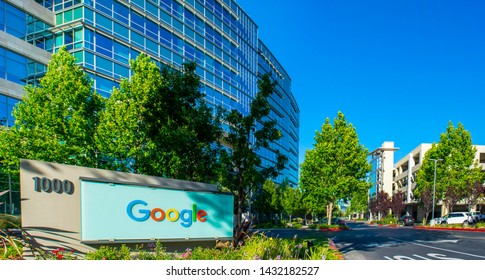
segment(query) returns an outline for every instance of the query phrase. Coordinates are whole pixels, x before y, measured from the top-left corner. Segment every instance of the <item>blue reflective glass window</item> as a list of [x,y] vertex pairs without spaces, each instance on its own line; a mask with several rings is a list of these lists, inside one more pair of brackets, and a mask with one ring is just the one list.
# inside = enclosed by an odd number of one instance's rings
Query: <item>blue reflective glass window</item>
[[158,7],[153,4],[149,1],[146,1],[146,8],[147,12],[157,18],[158,18],[158,9],[159,11]]
[[204,47],[204,37],[201,35],[197,33],[196,34],[195,33],[196,37],[195,39],[198,44],[203,47]]
[[214,75],[211,73],[207,71],[206,72],[206,81],[207,81],[212,84],[214,84]]
[[69,22],[73,20],[73,15],[72,10],[68,10],[70,11],[66,11],[63,13],[64,21],[62,22],[66,23]]
[[94,22],[94,15],[93,11],[87,8],[85,8],[84,11],[84,20],[89,23],[93,24]]
[[174,34],[172,39],[173,41],[173,49],[181,54],[182,54],[183,50],[184,41],[176,35]]
[[94,32],[88,29],[85,29],[84,36],[85,47],[89,49],[94,50]]
[[0,78],[6,79],[6,62],[5,49],[0,48]]
[[193,26],[194,26],[195,22],[195,16],[190,10],[186,9],[185,10],[184,14],[186,22],[191,23],[188,25]]
[[131,0],[131,3],[134,4],[139,7],[143,9],[145,8],[145,1],[143,0]]
[[75,52],[71,54],[76,58],[76,63],[83,63],[84,58],[83,57],[83,52],[81,51],[77,51],[79,52]]
[[112,53],[113,43],[112,39],[98,33],[96,33],[96,51],[109,57],[112,57]]
[[173,63],[178,66],[182,66],[183,62],[183,57],[175,53],[173,53]]
[[161,20],[168,24],[169,25],[171,25],[172,21],[172,19],[171,15],[163,10],[160,10],[160,16]]
[[183,20],[183,6],[176,1],[173,1],[172,4],[173,15],[174,13],[176,17],[182,20]]
[[110,75],[110,77],[113,73],[113,63],[110,61],[100,56],[96,56],[96,70],[107,75]]
[[136,45],[142,48],[146,47],[145,46],[145,38],[141,35],[136,32],[130,30],[131,36],[131,43]]
[[148,19],[146,21],[146,32],[147,36],[148,36],[158,41],[158,30],[159,28],[158,24]]
[[95,8],[108,15],[111,15],[112,11],[112,5],[111,1],[95,1]]
[[189,38],[193,40],[195,40],[195,33],[191,28],[187,27],[185,27],[185,35]]
[[73,36],[72,31],[68,31],[64,33],[64,43],[65,45],[69,45],[73,43],[74,41],[74,40]]
[[0,2],[0,31],[4,31],[5,29],[5,3],[3,0],[1,1]]
[[200,1],[196,1],[195,4],[196,10],[203,15],[204,15],[204,10],[205,10],[203,5],[200,3],[198,2]]
[[146,41],[146,49],[153,54],[157,56],[158,56],[158,44],[155,42],[147,38]]
[[130,23],[129,22],[129,9],[125,6],[121,4],[116,1],[113,2],[114,12],[114,18],[126,24]]
[[172,2],[172,0],[160,0],[160,4],[162,8],[170,12],[171,12]]
[[131,55],[130,59],[136,59],[136,57],[141,53],[133,49],[130,49],[130,55]]
[[216,47],[215,46],[214,51],[215,54],[218,58],[222,58],[222,50],[220,48]]
[[160,56],[171,62],[172,58],[172,52],[168,49],[163,46],[160,46]]
[[94,56],[93,54],[89,52],[85,52],[84,58],[85,60],[85,66],[89,68],[94,70]]
[[210,25],[206,24],[205,28],[206,36],[209,41],[213,41],[214,37],[214,30]]
[[143,33],[144,33],[144,17],[141,15],[135,12],[132,12],[131,15],[131,24],[132,28],[133,28]]
[[115,57],[114,55],[115,60],[128,64],[129,60],[129,47],[126,46],[117,42],[114,42],[114,49]]
[[8,71],[7,72],[7,80],[20,84],[25,85],[26,78],[27,74],[27,69],[26,65],[28,60],[24,57],[15,53],[8,51],[6,51],[6,66]]
[[205,54],[203,52],[196,48],[196,55],[197,63],[201,65],[202,66],[204,66],[205,62]]
[[97,92],[101,94],[104,97],[109,97],[113,88],[114,84],[115,85],[113,81],[109,80],[99,76],[95,76],[97,77],[94,77],[95,81],[95,84]]
[[114,63],[114,66],[115,76],[120,76],[122,78],[128,78],[129,76],[129,68],[121,65],[117,63]]
[[187,43],[185,45],[185,56],[190,60],[194,60],[195,58],[195,52],[194,47]]
[[173,22],[173,26],[178,32],[183,33],[183,26],[182,22],[178,21],[180,20],[174,19]]
[[196,30],[199,32],[204,33],[205,25],[204,21],[200,18],[201,17],[196,16],[195,21]]
[[129,29],[122,25],[117,23],[114,23],[114,31],[116,36],[122,37],[126,39],[130,38],[129,37]]
[[7,98],[9,102],[10,101],[12,100],[15,102],[13,103],[8,102],[7,105],[7,119],[6,124],[7,126],[11,126],[14,125],[15,120],[12,114],[15,106],[19,101],[11,98]]
[[160,42],[166,46],[170,48],[171,46],[172,39],[172,35],[171,32],[166,29],[162,27],[160,27]]
[[192,6],[193,7],[194,7],[194,3],[195,5],[194,0],[187,0],[184,2],[186,2]]
[[112,25],[112,21],[108,18],[98,13],[96,15],[96,26],[106,30],[110,32],[113,30]]
[[210,42],[207,40],[205,41],[206,45],[206,49],[211,52],[213,53],[214,51],[214,44]]
[[6,25],[6,32],[16,37],[21,38],[25,36],[26,34],[27,29],[26,14],[20,11],[12,6],[8,4],[7,3],[6,17],[5,21]]
[[214,2],[214,10],[216,15],[220,17],[222,17],[222,7],[218,2]]

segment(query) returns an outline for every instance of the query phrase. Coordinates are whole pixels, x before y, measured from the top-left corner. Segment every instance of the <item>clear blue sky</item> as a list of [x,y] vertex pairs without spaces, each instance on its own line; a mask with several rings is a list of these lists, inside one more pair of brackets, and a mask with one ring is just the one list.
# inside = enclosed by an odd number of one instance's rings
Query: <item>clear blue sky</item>
[[259,36],[278,59],[292,79],[292,89],[300,109],[300,163],[304,158],[304,151],[313,147],[315,131],[319,130],[327,117],[333,119],[340,110],[356,128],[361,143],[371,150],[377,148],[385,141],[394,141],[399,150],[396,154],[396,159],[400,159],[421,143],[439,142],[439,134],[445,131],[450,120],[456,125],[460,122],[470,131],[474,144],[485,144],[485,1],[477,0],[464,1],[440,0],[365,0],[238,0],[239,4],[253,19],[259,27]]

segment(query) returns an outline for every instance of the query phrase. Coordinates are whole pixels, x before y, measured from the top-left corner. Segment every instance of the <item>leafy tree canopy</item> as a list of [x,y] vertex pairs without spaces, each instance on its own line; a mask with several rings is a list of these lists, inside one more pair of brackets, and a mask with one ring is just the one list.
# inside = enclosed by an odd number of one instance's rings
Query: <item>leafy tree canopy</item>
[[[371,167],[367,160],[368,151],[364,146],[360,144],[356,131],[352,124],[347,122],[343,113],[338,111],[338,115],[334,120],[333,126],[328,117],[322,126],[322,130],[316,132],[314,147],[306,152],[304,161],[301,166],[300,185],[304,193],[305,199],[313,210],[319,211],[328,204],[327,209],[332,209],[337,200],[350,198],[355,193],[362,193],[368,190],[369,185],[365,180],[367,172],[371,171]],[[331,210],[327,214],[330,218],[332,214]]]
[[101,96],[92,90],[92,84],[88,77],[75,62],[75,58],[68,53],[64,47],[54,54],[48,66],[45,76],[41,78],[39,86],[25,86],[26,94],[14,109],[15,125],[9,129],[4,128],[0,134],[0,159],[4,166],[9,166],[18,173],[20,158],[31,159],[85,166],[96,166],[96,147],[94,137],[98,122],[99,114],[103,107],[103,101]]

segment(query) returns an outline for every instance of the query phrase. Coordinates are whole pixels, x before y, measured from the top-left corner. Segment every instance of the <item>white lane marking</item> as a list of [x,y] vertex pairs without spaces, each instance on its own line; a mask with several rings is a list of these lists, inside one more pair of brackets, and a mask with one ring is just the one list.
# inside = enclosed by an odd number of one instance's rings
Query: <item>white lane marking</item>
[[435,240],[433,241],[429,240],[431,241],[421,240],[416,240],[416,242],[425,243],[452,243],[456,244],[459,240]]
[[424,257],[416,254],[411,255],[416,258],[413,258],[408,256],[400,255],[396,255],[392,257],[385,256],[382,258],[389,260],[415,260],[419,259],[426,260],[433,260],[432,258],[434,258],[440,260],[460,260],[462,259],[455,258],[451,258],[446,256],[446,255],[434,253],[428,253],[427,256],[431,258]]
[[421,259],[426,260],[430,260],[432,259],[428,258],[415,254],[412,255],[414,256]]
[[433,253],[429,253],[428,256],[436,258],[440,260],[462,260],[458,258],[454,258],[446,257],[446,255]]
[[[478,258],[485,259],[485,256],[477,255],[463,252],[452,250],[446,249],[428,245],[423,244],[414,242],[410,242],[408,243],[413,244],[419,246],[430,248],[443,251],[469,256]],[[396,240],[401,242],[405,242],[405,241],[393,238],[390,239]]]

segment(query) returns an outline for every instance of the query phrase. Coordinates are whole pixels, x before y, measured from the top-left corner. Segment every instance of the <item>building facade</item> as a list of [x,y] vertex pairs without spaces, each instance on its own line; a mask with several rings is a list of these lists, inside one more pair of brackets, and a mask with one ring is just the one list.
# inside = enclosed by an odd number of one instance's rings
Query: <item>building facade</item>
[[26,84],[36,84],[44,74],[51,55],[64,45],[93,80],[94,89],[105,97],[109,96],[113,87],[117,87],[122,79],[130,76],[129,61],[143,52],[151,56],[158,65],[169,65],[180,69],[184,62],[195,61],[207,104],[211,106],[221,106],[227,110],[237,109],[244,114],[249,113],[249,104],[258,91],[257,84],[259,75],[270,72],[274,80],[278,82],[277,92],[271,98],[272,112],[270,117],[276,119],[283,134],[282,140],[269,149],[261,152],[265,165],[275,162],[275,149],[283,152],[289,159],[287,166],[277,181],[287,178],[295,186],[298,180],[299,109],[291,90],[291,79],[284,69],[258,37],[257,25],[234,0],[127,0],[105,0],[101,1],[83,0],[0,0],[0,125],[13,125],[12,110],[24,93],[23,88]]
[[372,170],[369,174],[369,180],[371,184],[371,187],[369,191],[369,195],[370,199],[375,199],[378,192],[383,191],[387,193],[392,193],[392,172],[388,172],[393,170],[394,162],[394,153],[398,148],[394,148],[394,142],[388,141],[384,142],[382,146],[374,150],[370,154],[370,161],[372,166]]
[[[433,145],[428,143],[423,143],[418,146],[409,153],[394,163],[394,151],[398,149],[393,147],[393,142],[384,142],[383,146],[371,152],[371,160],[373,164],[373,170],[370,174],[369,178],[373,186],[370,190],[370,199],[374,197],[377,190],[384,190],[391,198],[394,193],[400,191],[405,194],[406,213],[414,216],[417,221],[421,221],[424,217],[424,212],[419,205],[419,201],[412,195],[416,185],[415,181],[417,172],[419,170],[427,152]],[[476,150],[475,159],[485,171],[485,145],[475,145]],[[437,201],[434,217],[439,217],[447,213],[442,201]],[[453,211],[468,211],[466,205],[462,204],[458,204]],[[476,206],[479,212],[483,205],[480,203]]]

